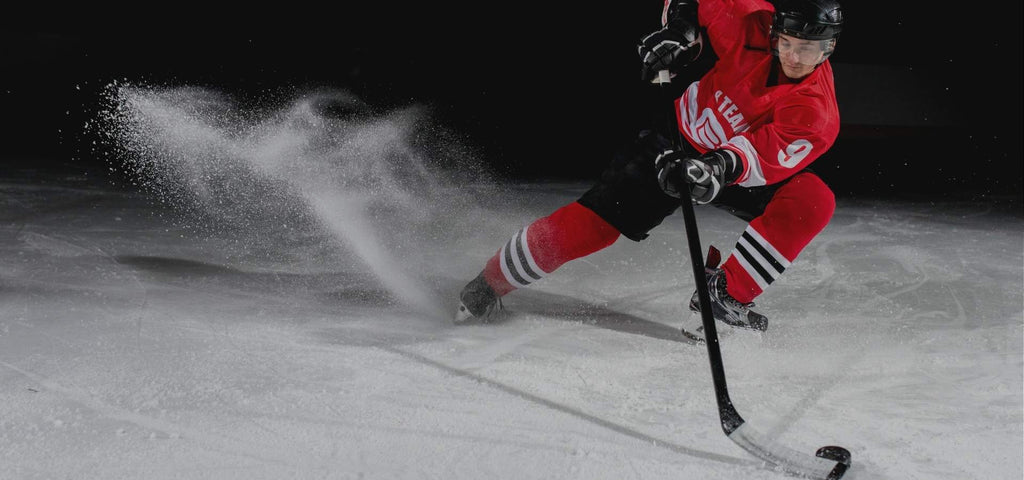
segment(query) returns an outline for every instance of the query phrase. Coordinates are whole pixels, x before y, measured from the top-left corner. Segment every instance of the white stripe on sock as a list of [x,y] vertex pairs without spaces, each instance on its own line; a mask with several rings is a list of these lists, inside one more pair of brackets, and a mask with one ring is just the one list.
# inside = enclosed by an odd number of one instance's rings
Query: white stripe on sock
[[517,274],[526,281],[527,285],[534,281],[534,277],[526,272],[521,263],[519,256],[519,251],[521,247],[521,242],[517,242],[516,239],[521,237],[519,232],[511,238],[509,245],[513,248],[510,256],[512,264],[508,266],[510,269],[514,269]]
[[785,268],[789,267],[791,263],[786,257],[779,252],[751,226],[748,225],[746,232],[748,233],[775,258],[775,260]]
[[530,269],[542,278],[546,276],[548,273],[541,269],[537,264],[529,248],[527,238],[529,225],[523,229],[523,232],[521,238],[521,246],[529,265]]
[[[742,237],[737,241],[737,245],[742,245],[756,263],[762,267],[771,278],[772,282],[783,272],[777,270],[775,266],[767,259],[762,256],[760,251],[753,245],[748,242],[746,238]],[[734,250],[733,255],[739,254],[740,257],[746,257]]]
[[514,277],[510,271],[505,259],[506,259],[507,248],[509,247],[511,242],[504,245],[499,253],[499,265],[503,275],[508,283],[518,288],[523,288],[529,285],[520,282]]

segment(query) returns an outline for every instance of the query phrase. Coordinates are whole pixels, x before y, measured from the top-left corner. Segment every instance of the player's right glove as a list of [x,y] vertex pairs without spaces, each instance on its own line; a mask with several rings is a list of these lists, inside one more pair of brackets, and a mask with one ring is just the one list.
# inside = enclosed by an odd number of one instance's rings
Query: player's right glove
[[638,52],[642,60],[642,81],[649,82],[658,76],[658,71],[667,70],[674,73],[695,61],[699,56],[702,50],[702,35],[697,24],[679,16],[668,21],[663,29],[652,33],[642,39],[638,47]]
[[676,198],[681,198],[683,193],[689,189],[691,197],[696,204],[707,204],[714,200],[724,187],[734,182],[742,172],[742,165],[734,152],[727,149],[717,149],[695,158],[691,158],[683,152],[667,150],[656,157],[655,162],[658,184],[665,193]]

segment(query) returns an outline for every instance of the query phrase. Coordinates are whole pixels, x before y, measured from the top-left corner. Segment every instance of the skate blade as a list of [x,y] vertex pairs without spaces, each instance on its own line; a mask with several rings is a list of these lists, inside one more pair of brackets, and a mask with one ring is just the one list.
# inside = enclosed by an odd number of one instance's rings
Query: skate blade
[[686,338],[696,343],[701,344],[705,343],[705,338],[702,318],[699,312],[695,312],[691,310],[691,314],[683,322],[680,328],[680,333]]
[[465,323],[475,318],[469,310],[461,301],[458,307],[453,318],[453,323],[458,324]]
[[[691,311],[689,318],[685,319],[680,328],[680,333],[686,338],[700,344],[704,344],[706,340],[704,335],[703,320],[699,311]],[[738,331],[761,334],[762,330],[755,329],[744,326],[735,326],[717,320],[715,324],[717,335],[720,339],[730,337]]]

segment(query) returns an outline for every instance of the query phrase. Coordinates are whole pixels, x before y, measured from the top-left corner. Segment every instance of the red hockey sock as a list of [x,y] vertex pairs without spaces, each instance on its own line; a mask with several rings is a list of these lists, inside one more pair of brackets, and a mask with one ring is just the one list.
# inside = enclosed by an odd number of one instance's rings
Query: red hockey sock
[[588,255],[613,244],[620,235],[618,231],[592,211],[577,202],[573,202],[560,208],[548,216],[540,218],[518,232],[488,261],[484,269],[484,278],[498,295],[502,296],[517,288],[525,287],[551,273],[568,261]]
[[763,214],[750,223],[737,242],[734,250],[722,267],[726,274],[727,290],[732,297],[743,303],[750,302],[779,277],[812,239],[825,228],[834,213],[835,203],[833,192],[814,174],[799,174],[778,190],[767,206]]

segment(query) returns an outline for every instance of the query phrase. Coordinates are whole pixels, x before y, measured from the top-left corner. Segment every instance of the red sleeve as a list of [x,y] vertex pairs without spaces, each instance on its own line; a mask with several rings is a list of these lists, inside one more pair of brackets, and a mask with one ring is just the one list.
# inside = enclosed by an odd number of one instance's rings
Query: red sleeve
[[801,170],[818,158],[834,144],[839,128],[838,112],[833,103],[824,101],[821,96],[804,93],[791,95],[792,100],[778,104],[773,113],[774,120],[731,139],[725,147],[735,150],[745,162],[745,173],[736,183],[742,186],[749,187],[773,184],[785,180]]
[[[714,51],[721,57],[732,51],[743,48],[750,39],[759,38],[764,35],[759,26],[770,24],[770,18],[775,8],[765,0],[700,0],[698,6],[698,18],[700,25],[706,28],[709,40]],[[750,16],[764,17],[751,20]]]

